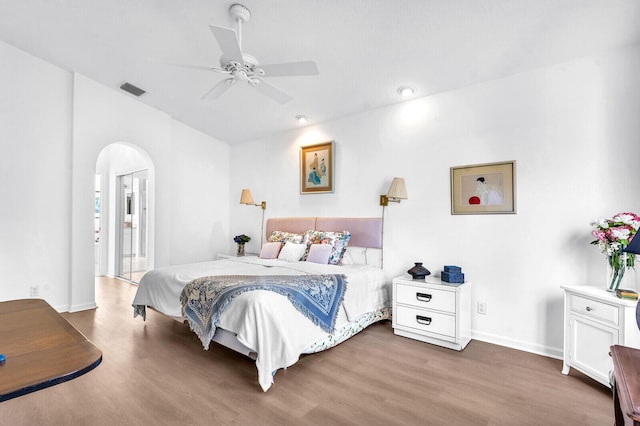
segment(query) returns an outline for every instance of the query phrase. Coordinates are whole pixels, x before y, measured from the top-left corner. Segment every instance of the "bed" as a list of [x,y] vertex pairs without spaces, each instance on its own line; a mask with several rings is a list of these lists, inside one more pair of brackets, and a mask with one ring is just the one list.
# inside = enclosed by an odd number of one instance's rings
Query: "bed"
[[[266,392],[273,383],[273,377],[278,369],[286,368],[297,362],[301,355],[328,349],[346,340],[373,323],[390,317],[390,300],[388,288],[380,264],[382,245],[382,222],[380,218],[272,218],[267,221],[267,237],[277,239],[276,235],[302,235],[322,231],[328,234],[348,231],[349,237],[340,264],[327,264],[310,261],[311,254],[307,243],[308,260],[295,261],[251,256],[235,257],[207,262],[154,269],[146,273],[141,280],[133,302],[134,316],[140,315],[146,318],[147,307],[180,321],[186,321],[202,341],[204,349],[208,349],[210,341],[214,341],[255,359],[259,385]],[[283,293],[264,289],[236,292],[229,300],[223,311],[209,319],[211,329],[204,330],[204,319],[190,311],[191,304],[198,304],[199,296],[188,297],[195,294],[198,283],[212,280],[237,281],[239,289],[245,281],[302,281],[319,278],[344,281],[343,293],[333,297],[339,300],[330,327],[318,321]],[[280,241],[283,253],[288,242]]]

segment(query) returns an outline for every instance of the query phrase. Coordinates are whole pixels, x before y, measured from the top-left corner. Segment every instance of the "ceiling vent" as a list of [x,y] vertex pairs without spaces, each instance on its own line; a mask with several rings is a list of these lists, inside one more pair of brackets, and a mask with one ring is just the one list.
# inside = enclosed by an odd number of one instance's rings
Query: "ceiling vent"
[[137,97],[143,96],[146,92],[146,91],[127,82],[123,82],[119,87],[124,91],[125,91]]

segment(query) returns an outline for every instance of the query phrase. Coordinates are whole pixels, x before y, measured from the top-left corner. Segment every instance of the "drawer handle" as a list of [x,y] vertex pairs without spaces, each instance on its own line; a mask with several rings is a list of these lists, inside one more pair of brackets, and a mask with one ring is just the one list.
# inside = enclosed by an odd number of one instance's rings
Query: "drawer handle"
[[591,312],[593,309],[589,306],[587,306],[586,309],[587,312]]
[[425,302],[430,302],[432,295],[423,293],[416,293],[416,297],[418,301]]
[[432,320],[430,317],[420,316],[421,315],[416,315],[416,320],[419,324],[426,325],[430,325]]

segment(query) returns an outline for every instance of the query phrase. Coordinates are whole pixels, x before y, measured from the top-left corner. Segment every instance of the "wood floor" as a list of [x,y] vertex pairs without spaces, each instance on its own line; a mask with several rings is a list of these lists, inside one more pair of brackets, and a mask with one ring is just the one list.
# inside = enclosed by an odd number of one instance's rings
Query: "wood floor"
[[363,425],[613,425],[612,399],[610,390],[572,369],[569,377],[561,374],[561,361],[473,340],[462,353],[392,335],[391,323],[387,321],[372,326],[343,344],[322,353],[306,356],[289,369],[276,372],[274,386],[264,394],[258,384],[256,369],[251,360],[221,346],[213,345],[211,350],[204,351],[195,335],[185,326],[151,311],[146,322],[132,316],[131,304],[136,286],[109,278],[100,278],[96,287],[98,309],[63,315],[103,351],[103,363],[94,370],[74,380],[14,399],[0,403],[0,423],[16,425]]

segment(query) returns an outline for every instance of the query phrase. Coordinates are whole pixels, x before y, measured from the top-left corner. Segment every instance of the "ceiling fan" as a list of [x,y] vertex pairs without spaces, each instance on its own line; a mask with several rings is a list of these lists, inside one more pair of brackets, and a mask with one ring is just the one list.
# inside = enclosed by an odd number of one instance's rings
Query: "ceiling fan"
[[319,74],[316,63],[312,61],[294,62],[265,65],[260,65],[255,57],[242,51],[242,23],[249,21],[251,14],[248,8],[240,4],[232,4],[229,9],[229,13],[237,24],[237,34],[233,29],[214,25],[209,26],[223,53],[220,59],[220,67],[194,65],[174,64],[183,67],[207,70],[229,75],[229,77],[222,80],[207,92],[201,99],[215,99],[219,97],[239,81],[244,81],[265,95],[283,104],[291,100],[290,96],[266,81],[261,77],[306,76]]

